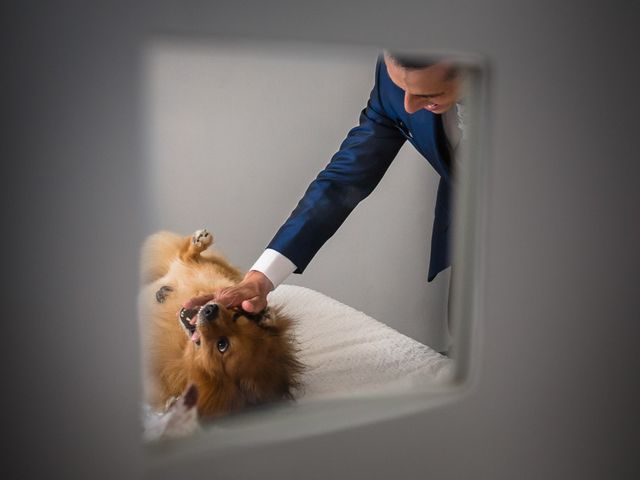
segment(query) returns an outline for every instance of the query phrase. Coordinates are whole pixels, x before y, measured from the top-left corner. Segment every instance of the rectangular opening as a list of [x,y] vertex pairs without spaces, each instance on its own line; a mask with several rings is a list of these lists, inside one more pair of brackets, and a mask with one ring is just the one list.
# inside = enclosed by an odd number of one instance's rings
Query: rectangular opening
[[[200,424],[205,426],[173,447],[176,456],[206,449],[296,437],[403,415],[446,402],[461,394],[471,378],[479,307],[482,248],[479,241],[484,199],[484,136],[487,70],[481,58],[436,52],[411,52],[410,58],[449,63],[456,70],[447,75],[462,75],[460,101],[454,101],[448,114],[427,112],[421,101],[437,101],[407,82],[402,85],[415,94],[417,113],[398,114],[386,98],[372,106],[375,124],[387,124],[375,134],[402,135],[402,146],[372,194],[363,200],[319,251],[302,275],[292,275],[268,297],[270,305],[279,306],[293,319],[298,358],[305,366],[301,388],[294,391],[295,402],[277,402],[237,411]],[[375,68],[382,52],[377,48],[160,38],[150,43],[145,54],[147,180],[146,188],[152,231],[168,230],[180,235],[183,247],[196,229],[207,228],[216,240],[212,247],[242,272],[249,269],[313,181],[334,156],[348,132],[362,120],[360,116],[381,73]],[[451,222],[443,226],[456,234],[445,236],[455,267],[440,269],[434,280],[427,282],[433,254],[435,212],[442,176],[451,176]],[[141,288],[141,333],[149,349],[149,320],[166,306],[157,298],[186,295],[189,279],[164,272]],[[148,418],[160,437],[168,419],[147,410]],[[178,309],[189,297],[169,300],[179,330]],[[416,132],[432,131],[433,138],[416,138]],[[159,466],[169,459],[164,455],[151,457]],[[203,435],[214,438],[206,443],[193,440]],[[196,348],[184,338],[180,344]],[[358,142],[359,130],[350,140]]]

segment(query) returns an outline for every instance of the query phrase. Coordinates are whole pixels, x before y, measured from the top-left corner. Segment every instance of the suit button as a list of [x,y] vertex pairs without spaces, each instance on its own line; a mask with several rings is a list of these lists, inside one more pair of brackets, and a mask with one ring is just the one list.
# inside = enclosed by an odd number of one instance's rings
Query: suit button
[[408,129],[404,123],[405,122],[400,121],[399,120],[398,125],[403,134],[408,138],[413,139],[413,135],[412,134]]

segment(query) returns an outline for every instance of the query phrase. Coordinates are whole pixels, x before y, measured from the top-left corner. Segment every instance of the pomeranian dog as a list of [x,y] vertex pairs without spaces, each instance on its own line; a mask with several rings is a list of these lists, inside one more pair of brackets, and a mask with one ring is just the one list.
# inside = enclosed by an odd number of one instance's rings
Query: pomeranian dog
[[269,307],[256,315],[215,303],[214,291],[237,284],[243,277],[222,255],[206,250],[213,242],[213,236],[205,228],[186,238],[170,232],[159,232],[149,237],[143,246],[141,275],[142,281],[139,305],[145,365],[145,397],[153,409],[160,410],[174,397],[180,397],[193,384],[197,390],[197,412],[200,417],[216,417],[253,405],[285,399],[292,399],[303,367],[296,358],[296,350],[291,330],[292,322],[278,311]]

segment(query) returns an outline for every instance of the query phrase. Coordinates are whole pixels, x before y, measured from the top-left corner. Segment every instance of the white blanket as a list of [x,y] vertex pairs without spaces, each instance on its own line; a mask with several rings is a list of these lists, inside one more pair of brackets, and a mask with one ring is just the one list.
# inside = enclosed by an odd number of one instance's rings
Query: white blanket
[[374,391],[396,391],[403,388],[435,386],[447,382],[452,372],[452,361],[428,347],[402,334],[365,314],[322,294],[304,287],[281,284],[269,297],[269,303],[280,308],[296,322],[295,335],[300,349],[299,358],[307,368],[303,377],[303,388],[297,397],[302,400],[330,396],[339,396],[370,393]]

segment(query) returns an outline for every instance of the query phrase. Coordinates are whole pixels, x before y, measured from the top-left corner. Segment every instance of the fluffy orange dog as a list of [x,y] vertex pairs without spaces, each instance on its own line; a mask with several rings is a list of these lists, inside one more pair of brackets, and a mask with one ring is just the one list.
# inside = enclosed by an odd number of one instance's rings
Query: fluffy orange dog
[[272,308],[255,315],[218,305],[212,297],[215,291],[238,283],[243,276],[221,256],[205,250],[213,243],[213,236],[205,230],[200,230],[190,237],[182,237],[169,232],[159,232],[149,237],[143,246],[142,265],[142,288],[140,302],[141,325],[144,340],[147,400],[155,409],[161,409],[167,401],[182,394],[190,384],[195,384],[198,390],[197,408],[200,416],[211,417],[222,415],[249,405],[292,398],[292,390],[297,387],[302,365],[296,360],[293,340],[290,332],[291,321]]

